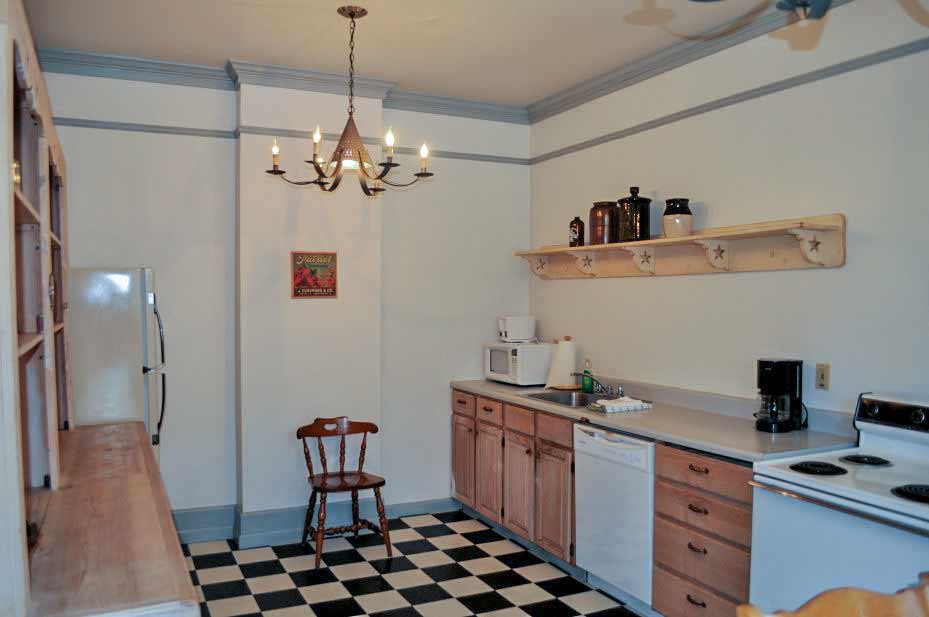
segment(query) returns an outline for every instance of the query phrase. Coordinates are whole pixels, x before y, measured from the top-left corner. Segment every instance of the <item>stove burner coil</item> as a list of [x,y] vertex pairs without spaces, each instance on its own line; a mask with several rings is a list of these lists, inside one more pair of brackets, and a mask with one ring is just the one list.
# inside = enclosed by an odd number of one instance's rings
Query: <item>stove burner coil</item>
[[896,487],[890,490],[894,495],[912,501],[929,504],[929,485],[925,484],[909,484]]
[[839,466],[827,462],[817,461],[804,461],[790,466],[790,469],[805,474],[827,476],[834,476],[846,474],[847,470]]
[[843,456],[840,460],[851,463],[869,466],[885,466],[890,465],[890,461],[883,458],[871,455],[864,455],[852,454],[854,455]]

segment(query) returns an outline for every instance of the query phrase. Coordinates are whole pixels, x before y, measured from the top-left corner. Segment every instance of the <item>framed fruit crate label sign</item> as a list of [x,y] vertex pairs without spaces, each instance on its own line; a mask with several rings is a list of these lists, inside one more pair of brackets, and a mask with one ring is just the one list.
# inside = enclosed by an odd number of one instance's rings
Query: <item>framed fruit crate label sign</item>
[[337,298],[338,287],[337,276],[337,254],[333,252],[305,252],[293,251],[291,255],[292,287],[292,298]]

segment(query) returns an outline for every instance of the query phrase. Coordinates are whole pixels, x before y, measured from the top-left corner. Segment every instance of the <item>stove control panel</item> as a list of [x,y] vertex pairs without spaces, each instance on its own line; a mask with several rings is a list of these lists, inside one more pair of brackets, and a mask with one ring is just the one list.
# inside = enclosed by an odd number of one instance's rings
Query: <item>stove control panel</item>
[[892,427],[929,433],[929,404],[902,401],[869,394],[861,394],[859,398],[855,416],[857,422],[868,422]]

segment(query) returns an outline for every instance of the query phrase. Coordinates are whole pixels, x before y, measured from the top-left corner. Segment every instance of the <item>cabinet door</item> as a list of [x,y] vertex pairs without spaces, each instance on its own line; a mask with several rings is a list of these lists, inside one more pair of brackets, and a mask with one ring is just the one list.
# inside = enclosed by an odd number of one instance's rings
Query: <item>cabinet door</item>
[[474,420],[453,413],[452,418],[452,466],[454,485],[454,497],[467,506],[474,508],[475,469],[475,443]]
[[476,444],[475,510],[494,522],[501,523],[503,473],[502,472],[503,446],[503,429],[478,421]]
[[571,561],[573,557],[571,553],[573,510],[573,480],[571,471],[573,454],[571,450],[539,441],[537,445],[536,464],[535,541],[541,548],[566,561]]
[[504,503],[503,525],[529,541],[533,540],[535,490],[534,455],[534,440],[524,435],[506,430],[504,453],[504,483],[503,487]]

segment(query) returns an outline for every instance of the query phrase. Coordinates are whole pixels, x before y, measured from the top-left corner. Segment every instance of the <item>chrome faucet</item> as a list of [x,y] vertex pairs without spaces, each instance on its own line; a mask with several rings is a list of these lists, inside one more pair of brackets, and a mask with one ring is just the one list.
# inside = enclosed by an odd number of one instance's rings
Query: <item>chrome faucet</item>
[[592,375],[585,375],[584,373],[574,372],[571,375],[575,377],[590,377],[594,385],[594,394],[602,394],[609,398],[622,398],[625,394],[624,388],[620,385],[616,385],[615,391],[612,385],[605,385]]

